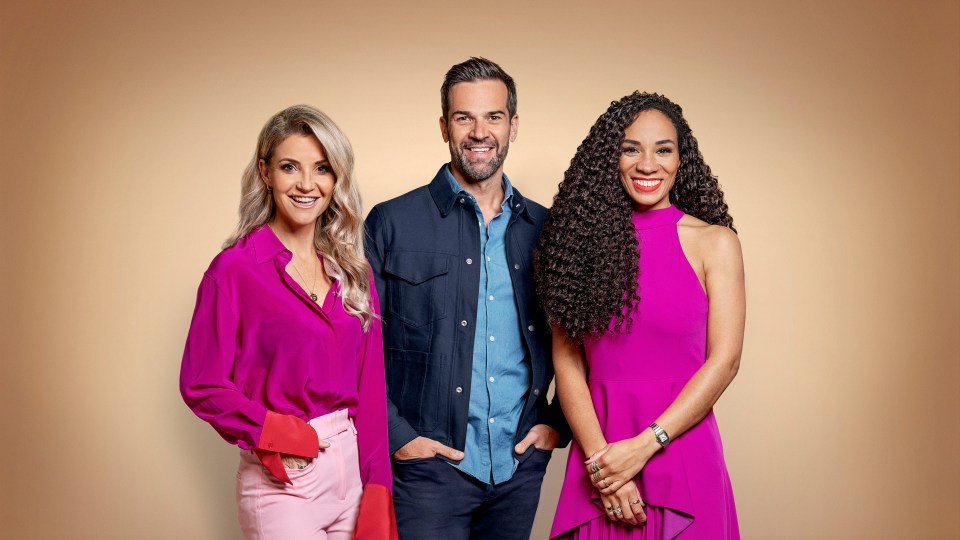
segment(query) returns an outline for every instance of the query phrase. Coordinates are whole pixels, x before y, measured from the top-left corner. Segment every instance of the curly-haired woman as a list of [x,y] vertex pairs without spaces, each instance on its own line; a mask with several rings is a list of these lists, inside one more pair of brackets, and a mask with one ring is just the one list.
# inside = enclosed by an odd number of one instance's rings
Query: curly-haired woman
[[382,336],[371,270],[364,256],[360,196],[353,179],[353,153],[348,139],[329,117],[311,106],[297,105],[277,113],[262,128],[254,157],[243,174],[239,225],[203,276],[182,362],[179,388],[187,405],[227,441],[242,448],[236,485],[239,520],[246,539],[350,539],[360,513],[362,526],[376,525],[372,538],[396,537],[390,494],[392,479],[388,453]]
[[739,241],[717,180],[706,165],[680,107],[661,95],[636,92],[616,102],[598,119],[574,157],[555,198],[537,250],[537,290],[554,328],[553,345],[558,397],[575,436],[551,536],[574,539],[727,539],[739,537],[734,500],[712,407],[737,372],[742,347],[745,310],[743,267]]

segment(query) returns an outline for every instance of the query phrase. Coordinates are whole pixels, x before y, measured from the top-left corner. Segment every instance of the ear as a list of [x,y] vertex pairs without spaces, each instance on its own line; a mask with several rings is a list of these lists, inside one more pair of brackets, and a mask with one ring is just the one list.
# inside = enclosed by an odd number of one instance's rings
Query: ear
[[449,136],[447,124],[447,119],[443,116],[439,118],[439,124],[442,137],[445,143],[449,142]]
[[518,132],[519,122],[519,115],[515,114],[511,119],[510,138],[510,142],[515,142]]
[[258,167],[260,178],[268,188],[272,188],[271,182],[267,173],[267,167],[264,159],[259,159],[258,163]]

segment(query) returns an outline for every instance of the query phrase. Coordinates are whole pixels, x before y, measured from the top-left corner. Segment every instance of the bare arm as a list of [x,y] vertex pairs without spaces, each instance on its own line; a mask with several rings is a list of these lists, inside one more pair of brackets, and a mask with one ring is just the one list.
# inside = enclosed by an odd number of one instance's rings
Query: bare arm
[[[745,317],[745,287],[741,249],[737,236],[729,229],[711,226],[704,234],[703,264],[707,295],[709,299],[706,358],[704,363],[687,383],[674,401],[655,421],[674,439],[698,423],[711,409],[737,373],[742,349]],[[613,493],[627,480],[632,479],[659,448],[652,430],[646,429],[635,437],[612,444],[596,459],[602,468],[607,487],[596,483],[602,493]]]
[[557,326],[553,326],[552,338],[553,360],[555,372],[557,395],[560,401],[564,414],[579,445],[588,456],[607,445],[603,435],[587,384],[587,369],[583,350],[572,341],[564,331]]

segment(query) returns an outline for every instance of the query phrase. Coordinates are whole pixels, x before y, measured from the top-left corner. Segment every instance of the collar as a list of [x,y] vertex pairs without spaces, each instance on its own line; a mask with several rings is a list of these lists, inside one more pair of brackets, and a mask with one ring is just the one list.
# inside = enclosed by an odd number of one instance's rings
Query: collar
[[[430,192],[442,216],[449,214],[461,192],[465,192],[450,171],[449,164],[444,164],[428,186]],[[503,174],[502,179],[505,194],[504,202],[509,202],[511,212],[517,214],[526,214],[526,201],[520,192],[513,188],[506,174]]]
[[257,263],[263,263],[271,260],[281,253],[288,252],[286,248],[267,224],[263,224],[247,234],[254,248]]

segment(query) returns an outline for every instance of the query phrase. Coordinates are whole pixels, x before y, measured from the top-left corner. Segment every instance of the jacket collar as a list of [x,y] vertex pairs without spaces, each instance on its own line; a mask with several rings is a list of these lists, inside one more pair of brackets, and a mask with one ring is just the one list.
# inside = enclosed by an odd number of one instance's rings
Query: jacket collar
[[[449,164],[444,164],[428,186],[428,188],[442,216],[445,217],[449,214],[457,200],[458,194],[451,189],[451,183],[449,178],[452,174],[449,169]],[[505,174],[503,177],[507,185],[511,187],[512,191],[511,212],[516,215],[523,215],[529,219],[526,200],[522,195],[510,182]]]

